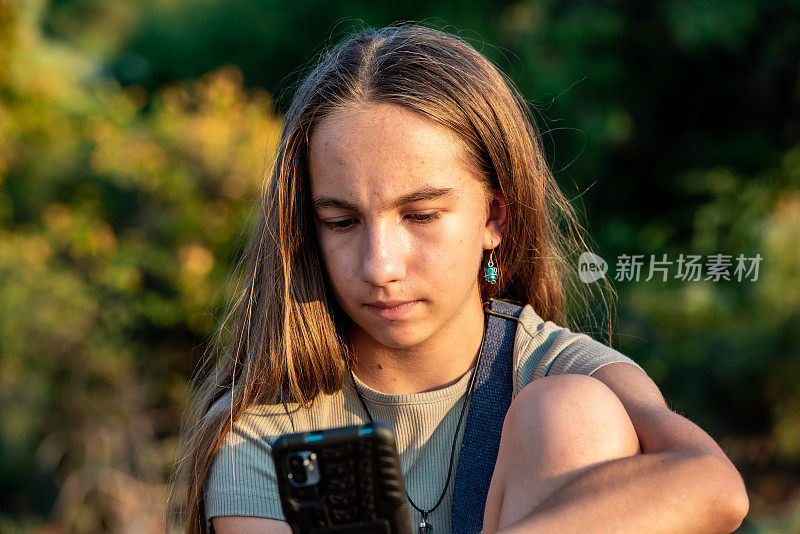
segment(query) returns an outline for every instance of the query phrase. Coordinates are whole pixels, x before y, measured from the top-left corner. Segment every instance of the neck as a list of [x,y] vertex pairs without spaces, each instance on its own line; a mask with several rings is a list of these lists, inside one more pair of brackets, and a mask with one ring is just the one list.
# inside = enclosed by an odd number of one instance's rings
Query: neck
[[477,359],[483,333],[484,314],[479,294],[463,307],[461,313],[454,317],[427,340],[413,347],[400,349],[371,345],[365,340],[354,339],[355,361],[353,365],[354,372],[362,382],[371,388],[384,393],[393,394],[417,393],[439,389],[455,384],[472,368]]

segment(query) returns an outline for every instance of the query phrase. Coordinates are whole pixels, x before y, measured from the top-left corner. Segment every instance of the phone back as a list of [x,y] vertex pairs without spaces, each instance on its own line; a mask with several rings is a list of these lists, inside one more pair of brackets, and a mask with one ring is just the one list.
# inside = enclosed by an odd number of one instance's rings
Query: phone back
[[294,532],[303,534],[365,532],[380,534],[408,534],[412,532],[410,513],[393,433],[390,428],[379,423],[372,423],[308,432],[283,435],[274,442],[272,454],[275,465],[283,511]]

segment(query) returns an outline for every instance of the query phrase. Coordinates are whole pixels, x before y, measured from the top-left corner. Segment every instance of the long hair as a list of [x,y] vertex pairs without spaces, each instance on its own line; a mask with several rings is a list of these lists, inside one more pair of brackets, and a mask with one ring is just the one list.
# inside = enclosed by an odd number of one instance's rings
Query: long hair
[[[341,389],[348,358],[343,312],[332,302],[312,224],[308,164],[309,141],[316,125],[332,111],[351,104],[391,103],[405,107],[453,131],[461,141],[467,162],[490,190],[501,190],[508,202],[507,232],[494,254],[501,274],[495,286],[481,280],[481,298],[499,297],[522,304],[529,303],[543,319],[565,324],[568,293],[571,299],[568,258],[579,250],[587,250],[572,206],[559,189],[547,165],[531,110],[513,82],[480,53],[457,36],[413,24],[403,24],[379,29],[367,28],[349,36],[325,53],[298,88],[286,114],[275,158],[261,190],[258,221],[239,267],[241,286],[207,354],[212,371],[195,379],[198,386],[182,432],[183,458],[174,479],[169,508],[185,515],[187,533],[208,532],[204,516],[203,489],[213,458],[227,433],[245,409],[256,403],[295,402],[308,407],[319,393],[331,394]],[[210,410],[217,400],[230,392],[230,402],[226,410]]]

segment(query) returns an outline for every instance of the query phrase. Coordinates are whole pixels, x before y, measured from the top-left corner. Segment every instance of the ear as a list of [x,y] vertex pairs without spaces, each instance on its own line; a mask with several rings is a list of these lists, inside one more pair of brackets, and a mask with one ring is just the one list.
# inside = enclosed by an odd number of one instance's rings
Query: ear
[[507,203],[504,194],[498,189],[496,189],[490,202],[488,215],[484,232],[483,247],[487,250],[491,249],[499,245],[505,233],[507,225],[508,209]]

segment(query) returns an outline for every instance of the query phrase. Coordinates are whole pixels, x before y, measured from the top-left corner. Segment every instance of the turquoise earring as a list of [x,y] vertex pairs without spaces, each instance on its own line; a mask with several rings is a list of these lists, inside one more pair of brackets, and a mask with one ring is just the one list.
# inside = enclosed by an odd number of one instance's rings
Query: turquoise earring
[[484,277],[487,282],[494,284],[498,281],[499,269],[494,264],[493,257],[493,253],[494,249],[491,249],[490,255],[487,266],[484,270]]

